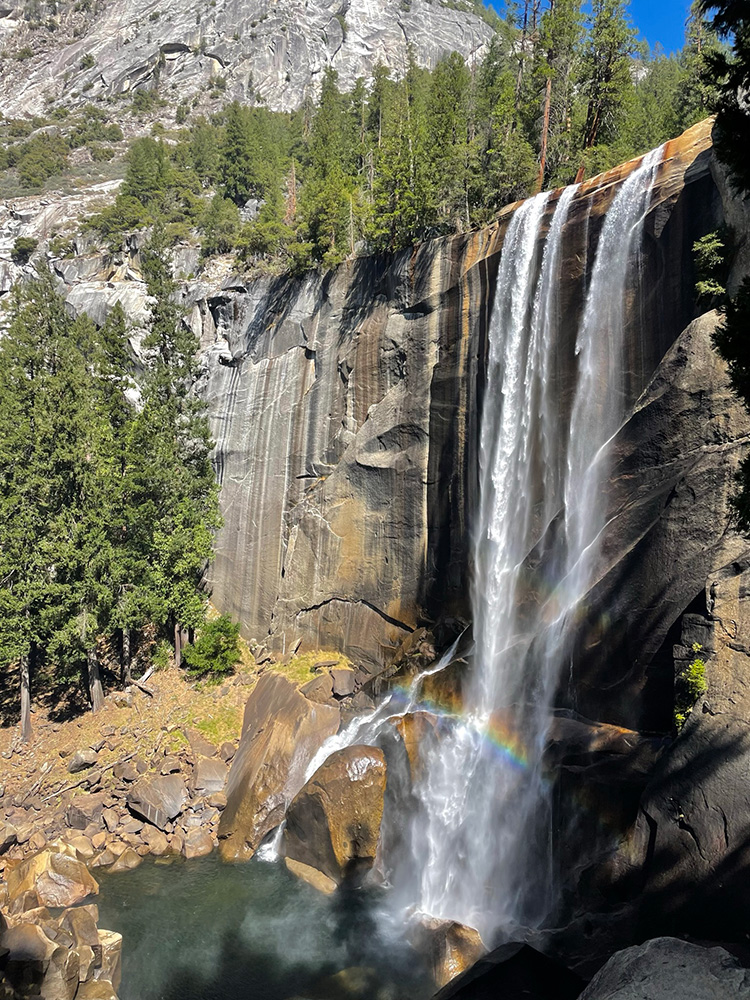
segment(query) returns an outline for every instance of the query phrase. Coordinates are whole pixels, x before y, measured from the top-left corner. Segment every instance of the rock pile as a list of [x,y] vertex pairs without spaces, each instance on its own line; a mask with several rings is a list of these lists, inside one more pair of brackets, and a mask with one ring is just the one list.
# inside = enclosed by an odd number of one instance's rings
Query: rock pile
[[[11,861],[7,871],[7,883],[0,886],[0,996],[5,1000],[23,1000],[34,995],[49,1000],[117,1000],[116,991],[120,985],[122,938],[120,934],[97,928],[98,908],[88,900],[98,892],[98,885],[71,845],[57,842],[25,860]],[[62,910],[53,915],[49,907]]]

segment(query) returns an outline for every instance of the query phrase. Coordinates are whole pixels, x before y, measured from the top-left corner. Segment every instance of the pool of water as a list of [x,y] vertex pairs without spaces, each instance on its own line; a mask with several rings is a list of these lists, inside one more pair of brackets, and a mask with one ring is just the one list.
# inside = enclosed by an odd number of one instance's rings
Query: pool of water
[[426,1000],[435,992],[419,959],[404,941],[401,929],[381,917],[379,894],[360,890],[325,896],[293,877],[282,865],[255,860],[237,865],[223,864],[215,854],[201,859],[147,859],[136,870],[100,875],[99,926],[123,934],[123,976],[119,1000],[316,1000]]

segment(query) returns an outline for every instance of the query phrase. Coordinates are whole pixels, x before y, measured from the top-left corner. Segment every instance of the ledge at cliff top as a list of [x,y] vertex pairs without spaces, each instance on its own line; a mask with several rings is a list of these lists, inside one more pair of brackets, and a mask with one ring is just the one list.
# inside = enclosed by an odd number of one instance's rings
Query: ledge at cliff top
[[[503,238],[512,206],[492,225],[476,233],[435,240],[398,256],[358,259],[320,277],[263,279],[222,293],[208,304],[219,333],[206,390],[211,410],[224,520],[210,579],[216,605],[239,618],[247,635],[268,639],[280,653],[302,640],[304,648],[343,648],[368,673],[379,673],[403,638],[423,622],[454,615],[468,617],[469,532],[476,499],[478,425],[488,325]],[[710,122],[703,122],[666,146],[646,224],[643,316],[626,328],[629,407],[634,405],[667,353],[695,315],[692,243],[719,225],[733,204],[710,150]],[[601,223],[619,182],[634,168],[636,160],[584,184],[572,202],[563,240],[561,308],[574,338]],[[657,551],[672,561],[669,578],[687,581],[657,621],[643,622],[658,580],[634,582],[627,612],[633,633],[653,657],[671,625],[703,586],[715,556],[681,555],[674,547]],[[708,530],[715,542],[723,537],[727,521],[726,500],[737,455],[730,444],[746,423],[740,407],[722,396],[724,451]],[[668,527],[669,505],[656,523],[635,525],[611,543],[624,552],[646,537],[652,548]],[[696,411],[693,425],[662,428],[662,439],[699,438],[706,419]],[[637,706],[610,720],[637,728],[642,721]],[[540,234],[545,235],[558,195],[552,195]],[[600,705],[590,704],[587,714],[601,719]],[[632,501],[627,495],[616,499],[622,509]],[[652,460],[659,467],[658,434]],[[724,378],[717,358],[715,379]]]

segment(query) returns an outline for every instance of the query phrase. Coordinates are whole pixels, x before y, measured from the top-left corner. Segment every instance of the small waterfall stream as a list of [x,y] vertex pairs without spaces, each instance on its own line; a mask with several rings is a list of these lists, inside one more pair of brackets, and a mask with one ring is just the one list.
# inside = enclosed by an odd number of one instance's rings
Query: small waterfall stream
[[[552,195],[546,192],[528,200],[513,214],[503,245],[489,335],[488,368],[480,437],[480,504],[474,536],[473,618],[475,646],[460,713],[448,711],[411,797],[411,827],[396,839],[399,849],[381,860],[398,907],[475,926],[490,946],[518,925],[537,926],[551,913],[557,897],[552,859],[550,781],[544,770],[544,751],[561,671],[570,659],[577,614],[598,574],[601,535],[606,525],[606,485],[609,473],[608,445],[624,419],[627,406],[624,350],[629,291],[637,288],[644,221],[663,152],[659,149],[645,156],[617,190],[601,229],[576,337],[561,307],[566,224],[579,187],[568,187],[559,195],[545,236]],[[376,743],[392,730],[393,717],[418,708],[424,674],[404,693],[390,693],[377,708],[325,743],[308,768],[308,779],[332,751],[358,743]],[[451,649],[428,674],[439,672],[455,653]]]

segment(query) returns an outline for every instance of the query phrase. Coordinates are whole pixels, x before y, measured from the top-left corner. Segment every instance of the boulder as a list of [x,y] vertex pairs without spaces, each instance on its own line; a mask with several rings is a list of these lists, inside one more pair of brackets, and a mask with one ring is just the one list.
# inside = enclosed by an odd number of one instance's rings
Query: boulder
[[216,756],[217,752],[216,746],[204,737],[198,730],[191,728],[186,731],[186,735],[192,751],[195,757],[201,756],[210,758]]
[[338,707],[310,703],[282,674],[268,672],[262,675],[246,704],[240,745],[232,762],[226,787],[227,805],[222,814],[218,832],[222,857],[226,859],[246,859],[252,856],[266,835],[282,821],[288,804],[303,784],[307,765],[326,739],[337,731],[340,717]]
[[84,945],[94,948],[99,945],[98,930],[96,924],[98,917],[98,907],[91,905],[67,908],[60,918],[60,925],[69,931],[74,939],[76,947]]
[[329,672],[332,680],[333,694],[338,697],[347,697],[354,694],[356,685],[356,672],[351,667],[333,667]]
[[477,930],[455,921],[445,920],[423,915],[417,922],[410,933],[410,942],[418,952],[426,957],[436,985],[441,988],[472,966],[488,952]]
[[12,825],[6,822],[0,822],[0,855],[6,852],[17,840],[17,831]]
[[70,854],[58,850],[46,849],[38,854],[22,862],[7,873],[9,899],[11,903],[25,892],[32,892],[38,901],[38,905],[54,907],[66,907],[74,905],[90,895],[98,893],[99,887],[83,863],[75,857],[75,852],[70,848]]
[[350,877],[357,881],[374,863],[379,842],[384,803],[386,768],[383,752],[379,748],[358,745],[346,748],[332,753],[295,797],[288,809],[281,850],[286,857],[319,870],[338,884]]
[[68,772],[72,774],[78,773],[91,767],[97,762],[98,756],[94,750],[90,749],[77,750],[69,761],[67,767]]
[[122,934],[104,929],[98,929],[99,944],[95,947],[96,967],[94,974],[95,980],[102,980],[111,983],[116,991],[119,987],[121,982],[122,950]]
[[79,956],[76,950],[53,942],[41,926],[31,923],[20,923],[5,930],[0,937],[0,949],[6,952],[3,962],[5,975],[10,984],[20,990],[33,982],[33,992],[47,1000],[73,1000],[79,987]]
[[425,752],[436,747],[437,737],[438,718],[434,714],[423,711],[419,711],[396,717],[392,721],[401,740],[407,756],[411,780],[414,784],[423,773],[425,760]]
[[522,1000],[577,1000],[585,984],[584,980],[570,971],[562,964],[526,945],[511,943],[500,947],[478,961],[437,993],[432,1000]]
[[187,800],[187,793],[183,779],[177,775],[143,777],[134,783],[128,792],[127,803],[130,809],[147,820],[155,826],[163,830],[169,821],[175,818],[182,811]]
[[142,838],[148,847],[150,853],[156,856],[162,856],[168,851],[168,841],[166,835],[160,830],[152,826],[148,825],[143,829]]
[[223,792],[227,779],[229,769],[226,763],[215,757],[210,758],[198,757],[196,761],[192,779],[192,786],[195,793],[202,796]]
[[331,675],[327,673],[321,673],[300,687],[300,693],[310,700],[317,703],[322,704],[331,703],[333,698],[333,681]]
[[661,937],[619,952],[612,957],[593,979],[581,995],[580,1000],[730,1000],[748,1000],[750,996],[750,971],[741,967],[736,959],[721,947],[705,948],[675,938]]
[[92,979],[81,984],[76,995],[76,1000],[118,1000],[116,992],[112,984],[105,979]]
[[322,872],[317,869],[288,857],[284,859],[286,868],[294,875],[298,878],[306,882],[320,892],[326,895],[330,895],[338,888],[337,883]]
[[190,831],[186,836],[182,850],[182,852],[187,859],[205,856],[211,853],[213,849],[213,839],[210,831],[202,828],[198,828]]
[[133,782],[137,780],[139,773],[134,762],[131,760],[116,763],[113,769],[114,777],[120,780],[128,782]]
[[235,755],[236,751],[236,748],[233,743],[227,741],[222,744],[219,751],[219,754],[222,760],[229,763]]
[[70,827],[83,831],[90,825],[94,823],[98,824],[109,800],[105,792],[78,794],[71,801],[66,810],[66,822]]
[[140,865],[142,861],[142,857],[131,847],[127,847],[113,863],[110,868],[110,872],[117,872],[130,870]]

